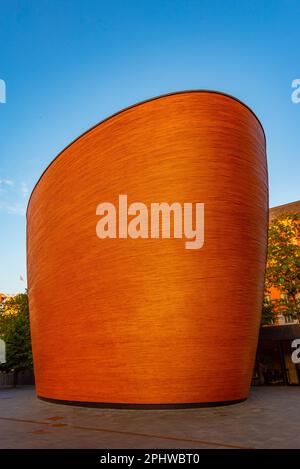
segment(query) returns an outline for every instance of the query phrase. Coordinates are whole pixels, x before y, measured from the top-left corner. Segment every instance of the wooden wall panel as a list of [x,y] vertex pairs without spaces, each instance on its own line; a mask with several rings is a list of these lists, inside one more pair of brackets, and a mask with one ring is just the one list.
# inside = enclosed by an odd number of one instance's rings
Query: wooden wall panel
[[[84,134],[63,151],[47,168],[33,191],[27,211],[27,256],[31,325],[37,392],[40,397],[85,402],[139,404],[185,404],[237,400],[246,398],[249,389],[257,342],[262,300],[267,238],[268,196],[265,138],[260,122],[247,107],[232,97],[215,92],[195,91],[171,94],[136,105],[111,117]],[[139,201],[149,206],[153,202],[203,202],[205,206],[205,244],[201,250],[186,250],[182,239],[99,239],[96,235],[96,206],[103,201],[118,203],[118,194],[127,194],[129,203]]]

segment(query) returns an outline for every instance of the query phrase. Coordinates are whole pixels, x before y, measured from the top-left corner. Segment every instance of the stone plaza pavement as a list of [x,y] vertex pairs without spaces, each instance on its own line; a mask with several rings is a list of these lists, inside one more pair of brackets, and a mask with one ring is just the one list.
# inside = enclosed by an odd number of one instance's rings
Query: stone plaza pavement
[[25,386],[24,387],[0,389],[0,448],[162,448],[300,448],[300,387],[252,387],[249,399],[243,403],[230,406],[173,410],[122,410],[79,407],[48,403],[37,399],[33,387]]

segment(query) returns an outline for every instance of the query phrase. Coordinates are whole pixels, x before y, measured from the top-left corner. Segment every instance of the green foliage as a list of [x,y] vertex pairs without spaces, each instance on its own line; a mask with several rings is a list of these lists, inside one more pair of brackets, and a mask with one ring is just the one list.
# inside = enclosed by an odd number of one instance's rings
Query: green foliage
[[266,297],[264,297],[262,311],[262,315],[261,324],[262,326],[274,323],[276,313],[275,309],[276,309],[274,302],[269,301]]
[[[300,213],[294,214],[284,214],[273,221],[269,228],[268,253],[265,287],[265,297],[263,309],[262,322],[264,324],[272,323],[275,318],[276,312],[279,312],[289,319],[300,319],[300,247],[298,242],[300,237]],[[278,291],[281,297],[276,300],[268,301],[271,287],[275,287]]]
[[27,293],[19,294],[12,298],[1,304],[0,313],[0,337],[6,342],[6,364],[1,366],[2,368],[19,370],[33,367],[32,356],[30,332],[28,298]]

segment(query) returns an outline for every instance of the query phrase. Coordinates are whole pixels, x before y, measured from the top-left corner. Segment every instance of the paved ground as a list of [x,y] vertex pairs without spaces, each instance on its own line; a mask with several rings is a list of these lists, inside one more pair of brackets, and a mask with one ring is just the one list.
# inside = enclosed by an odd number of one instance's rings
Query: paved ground
[[245,403],[215,408],[202,408],[178,410],[156,410],[150,411],[120,410],[72,407],[49,403],[36,399],[33,387],[25,387],[0,389],[0,448],[165,448],[300,448],[300,387],[256,387],[252,389],[249,399]]

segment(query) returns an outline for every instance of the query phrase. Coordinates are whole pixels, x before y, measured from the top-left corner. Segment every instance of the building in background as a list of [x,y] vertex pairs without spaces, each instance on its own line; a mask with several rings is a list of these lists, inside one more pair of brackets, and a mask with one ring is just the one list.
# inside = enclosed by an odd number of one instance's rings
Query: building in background
[[[255,367],[253,380],[253,384],[264,385],[300,385],[300,364],[293,363],[292,358],[292,354],[295,349],[292,346],[293,339],[300,338],[300,327],[299,320],[292,320],[286,317],[279,311],[274,324],[262,327],[260,333]],[[269,212],[269,223],[271,224],[275,219],[284,214],[289,214],[300,213],[300,201],[296,201],[291,203],[271,208]],[[278,288],[271,287],[270,292],[270,300],[280,299],[282,294]],[[295,240],[300,246],[300,239]]]
[[13,302],[8,301],[12,299],[16,296],[10,294],[0,293],[0,306],[1,312],[5,315],[9,315],[16,314],[18,311],[18,306],[13,304]]
[[300,213],[300,200],[294,202],[274,207],[270,208],[269,213],[269,224],[271,224],[273,220],[277,218],[281,215],[288,213],[292,213],[292,214],[296,213]]
[[[276,219],[280,216],[286,214],[293,214],[300,213],[300,201],[296,201],[288,204],[286,204],[271,208],[269,211],[269,225]],[[275,322],[276,325],[293,324],[299,324],[299,320],[297,319],[292,320],[292,319],[285,316],[279,311],[278,312]],[[279,300],[281,297],[283,300],[284,294],[279,289],[275,287],[270,287],[270,300]],[[295,239],[295,243],[300,246],[300,238]]]
[[2,293],[0,291],[0,303],[4,303],[8,300],[14,297],[15,295],[8,294]]

